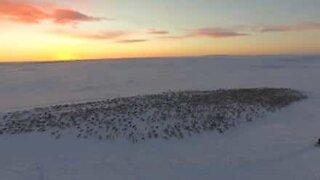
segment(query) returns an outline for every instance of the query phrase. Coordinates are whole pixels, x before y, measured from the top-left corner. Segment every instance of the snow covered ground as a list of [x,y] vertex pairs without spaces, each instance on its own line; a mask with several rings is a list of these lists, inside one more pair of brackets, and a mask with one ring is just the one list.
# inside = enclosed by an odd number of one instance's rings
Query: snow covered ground
[[91,61],[60,63],[15,64],[0,64],[0,112],[25,109],[47,105],[87,101],[142,94],[151,94],[171,90],[209,90],[223,88],[279,87],[298,89],[308,94],[308,99],[294,104],[280,111],[253,122],[240,125],[222,135],[215,132],[202,134],[181,140],[154,140],[133,144],[129,142],[115,141],[101,141],[66,138],[58,140],[38,134],[32,134],[13,136],[0,136],[0,180],[76,180],[99,179],[183,179],[224,179],[228,180],[239,179],[288,179],[307,180],[320,179],[320,149],[313,145],[320,136],[319,130],[320,126],[320,56],[280,56],[246,57],[212,56],[214,57],[190,58],[125,60],[103,61]]

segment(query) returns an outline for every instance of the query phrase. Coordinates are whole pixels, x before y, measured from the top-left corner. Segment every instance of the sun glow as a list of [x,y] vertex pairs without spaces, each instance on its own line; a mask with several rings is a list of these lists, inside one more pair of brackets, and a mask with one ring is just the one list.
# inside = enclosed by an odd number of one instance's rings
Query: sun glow
[[76,58],[76,56],[69,52],[65,51],[66,52],[61,52],[57,54],[57,55],[53,57],[53,59],[61,61],[71,60],[75,60]]

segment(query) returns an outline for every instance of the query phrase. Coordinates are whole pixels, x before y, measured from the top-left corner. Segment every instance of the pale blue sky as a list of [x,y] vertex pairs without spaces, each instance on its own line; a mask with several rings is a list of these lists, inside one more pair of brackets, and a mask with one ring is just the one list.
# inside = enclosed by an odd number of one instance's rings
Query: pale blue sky
[[195,1],[187,0],[108,0],[94,0],[89,2],[92,8],[90,13],[100,14],[108,17],[115,18],[120,22],[128,22],[134,25],[141,26],[159,26],[177,28],[186,28],[198,26],[222,26],[245,25],[276,24],[287,24],[319,21],[320,15],[320,0],[199,0]]

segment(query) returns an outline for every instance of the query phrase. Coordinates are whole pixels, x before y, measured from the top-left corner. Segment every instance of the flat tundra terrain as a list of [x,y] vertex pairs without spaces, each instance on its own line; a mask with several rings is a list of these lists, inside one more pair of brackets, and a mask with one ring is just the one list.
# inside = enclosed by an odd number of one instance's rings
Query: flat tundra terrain
[[320,82],[320,56],[209,56],[186,58],[162,58],[45,63],[0,63],[0,180],[57,180],[118,179],[146,180],[151,179],[209,179],[243,180],[266,179],[296,179],[313,180],[320,179],[320,148],[315,145],[320,135]]

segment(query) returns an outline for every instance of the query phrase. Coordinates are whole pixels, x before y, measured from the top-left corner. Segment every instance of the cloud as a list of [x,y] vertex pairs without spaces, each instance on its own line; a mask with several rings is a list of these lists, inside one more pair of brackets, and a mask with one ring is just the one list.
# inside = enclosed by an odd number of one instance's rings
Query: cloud
[[60,30],[57,30],[53,31],[49,31],[49,33],[66,36],[70,37],[83,39],[98,40],[110,40],[122,37],[130,34],[130,32],[124,31],[104,31],[92,33],[93,32],[87,32],[69,31]]
[[117,41],[119,43],[136,43],[149,41],[146,39],[125,39]]
[[10,21],[28,23],[39,23],[42,21],[51,21],[57,24],[68,24],[80,22],[84,22],[97,21],[104,20],[104,18],[89,16],[78,11],[67,8],[62,9],[55,7],[49,7],[42,4],[27,3],[23,3],[19,1],[5,0],[0,0],[0,19]]
[[103,19],[103,18],[89,16],[73,10],[67,9],[56,9],[51,16],[52,16],[54,22],[60,24],[66,24],[83,21],[99,21]]
[[0,18],[9,20],[13,21],[17,21],[27,23],[37,23],[42,20],[50,18],[50,15],[39,8],[35,6],[29,4],[23,3],[17,3],[10,1],[4,0],[0,0]]
[[133,43],[137,43],[149,41],[148,39],[140,39],[132,37],[130,39],[129,36],[133,36],[131,35],[136,33],[134,32],[129,31],[113,30],[109,30],[98,32],[83,31],[73,30],[55,30],[53,31],[48,31],[48,33],[54,34],[56,35],[74,38],[79,39],[83,39],[99,41],[103,41],[112,40],[113,42],[125,44]]
[[225,38],[236,37],[242,36],[246,36],[250,35],[246,33],[242,33],[231,30],[219,28],[199,28],[201,29],[197,29],[192,32],[193,36],[205,36],[211,38]]
[[160,39],[179,39],[194,38],[198,37],[217,38],[229,38],[242,36],[246,36],[250,35],[246,33],[241,33],[234,30],[225,29],[221,28],[216,28],[204,27],[206,28],[202,28],[190,30],[186,31],[184,34],[176,35],[166,35],[158,37]]
[[186,31],[183,35],[183,33],[179,35],[167,35],[165,34],[162,36],[157,37],[160,39],[182,39],[189,38],[204,37],[216,39],[219,38],[233,38],[252,35],[254,33],[258,33],[281,32],[290,32],[305,31],[320,30],[320,23],[316,22],[310,22],[308,23],[302,23],[294,25],[276,25],[254,26],[244,25],[231,27],[227,28],[211,27],[205,27]]
[[320,23],[301,23],[303,24],[291,25],[273,25],[257,27],[258,32],[287,32],[302,31],[319,30],[320,30]]
[[169,32],[167,31],[154,29],[150,29],[146,32],[149,34],[153,34],[162,35],[169,34]]

